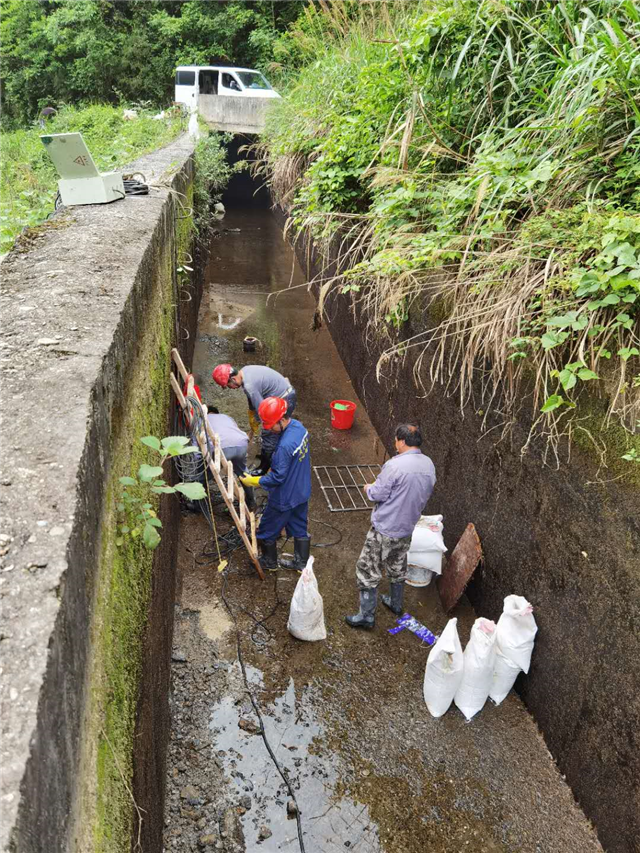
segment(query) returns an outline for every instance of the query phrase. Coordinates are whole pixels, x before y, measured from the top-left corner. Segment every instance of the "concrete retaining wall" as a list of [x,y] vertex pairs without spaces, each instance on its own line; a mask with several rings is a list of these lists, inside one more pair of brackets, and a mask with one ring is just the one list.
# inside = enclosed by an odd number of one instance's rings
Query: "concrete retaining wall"
[[215,130],[241,134],[247,133],[252,134],[260,133],[264,130],[266,112],[276,99],[206,95],[200,95],[198,99],[198,107],[200,115]]
[[0,685],[3,706],[0,847],[20,853],[129,850],[138,832],[137,814],[142,814],[142,850],[161,849],[164,758],[174,582],[174,546],[179,502],[168,496],[159,509],[164,525],[162,546],[152,553],[130,538],[117,546],[119,476],[134,473],[140,463],[152,461],[139,437],[168,434],[170,346],[187,339],[195,327],[198,297],[182,304],[175,269],[192,242],[192,219],[187,205],[193,189],[192,145],[186,137],[132,165],[153,183],[166,182],[180,194],[160,189],[108,205],[70,208],[24,236],[3,263],[2,420],[0,505],[2,509],[2,667]]
[[[605,457],[614,470],[600,467],[601,457],[593,451],[574,446],[570,461],[557,470],[542,464],[542,448],[534,443],[526,455],[519,454],[529,427],[524,416],[505,440],[499,440],[501,421],[493,420],[483,429],[481,404],[460,411],[458,397],[447,397],[440,386],[426,397],[414,387],[413,370],[418,350],[409,350],[405,358],[385,364],[383,382],[377,382],[374,368],[384,347],[365,331],[366,318],[352,310],[349,296],[330,296],[327,309],[330,331],[354,385],[388,451],[392,453],[395,425],[406,420],[420,424],[425,440],[423,449],[434,461],[439,479],[428,511],[444,515],[446,545],[452,550],[468,522],[474,521],[482,542],[486,562],[468,591],[479,615],[498,620],[506,594],[524,594],[534,605],[539,631],[530,674],[519,678],[517,686],[543,732],[548,746],[587,815],[592,819],[607,853],[637,853],[640,849],[640,512],[640,488],[618,477],[620,450],[614,430],[604,436],[609,442]],[[405,340],[429,325],[428,312],[416,305],[400,334]],[[298,255],[303,268],[313,253],[299,243]],[[599,438],[597,408],[595,402],[590,425]]]

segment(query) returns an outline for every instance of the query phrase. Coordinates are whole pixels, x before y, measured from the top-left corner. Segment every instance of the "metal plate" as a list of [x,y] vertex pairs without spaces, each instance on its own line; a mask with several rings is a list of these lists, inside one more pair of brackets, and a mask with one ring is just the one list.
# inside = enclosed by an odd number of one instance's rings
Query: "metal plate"
[[365,484],[374,482],[379,473],[382,466],[378,464],[363,464],[359,465],[323,466],[312,466],[331,512],[362,511],[371,511],[373,504],[366,498],[362,488]]
[[463,533],[437,582],[439,594],[444,611],[449,612],[458,602],[475,570],[482,558],[482,547],[474,525],[470,522]]

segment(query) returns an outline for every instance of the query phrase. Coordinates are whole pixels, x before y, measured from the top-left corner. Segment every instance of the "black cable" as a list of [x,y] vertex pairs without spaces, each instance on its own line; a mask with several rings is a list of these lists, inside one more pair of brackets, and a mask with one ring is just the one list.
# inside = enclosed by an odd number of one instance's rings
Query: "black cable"
[[338,538],[334,541],[326,543],[317,543],[312,541],[312,547],[319,548],[326,548],[333,547],[339,544],[342,540],[342,534],[338,528],[326,522],[312,518],[308,519],[314,524],[319,524],[329,528],[334,531],[338,534]]
[[141,172],[133,172],[135,173],[125,174],[122,175],[125,193],[128,195],[149,195],[149,187],[146,181],[146,176]]
[[149,186],[142,181],[129,178],[127,179],[123,179],[124,190],[126,195],[149,195]]
[[[228,601],[225,591],[228,580],[229,565],[223,573],[223,581],[221,593],[223,601],[233,621],[236,631],[236,642],[238,659],[241,669],[246,690],[259,722],[260,728],[259,732],[273,763],[284,782],[295,805],[298,837],[301,853],[306,853],[304,844],[300,811],[295,793],[287,775],[281,766],[270,744],[265,731],[262,715],[249,683],[241,647],[241,635],[235,614]],[[277,599],[277,577],[275,586]],[[276,609],[279,603],[277,600]]]

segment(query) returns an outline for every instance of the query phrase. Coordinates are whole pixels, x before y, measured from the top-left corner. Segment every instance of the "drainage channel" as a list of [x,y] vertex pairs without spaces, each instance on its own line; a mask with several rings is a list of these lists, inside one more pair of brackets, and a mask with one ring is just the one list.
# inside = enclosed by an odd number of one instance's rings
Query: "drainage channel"
[[[502,851],[600,851],[601,847],[553,762],[533,722],[515,694],[498,707],[489,706],[469,724],[454,710],[438,721],[429,717],[421,695],[427,648],[408,632],[390,636],[391,614],[380,612],[374,633],[359,633],[346,627],[343,617],[356,609],[354,566],[370,520],[367,512],[331,513],[316,483],[309,510],[315,568],[324,601],[328,638],[320,643],[302,643],[289,635],[286,628],[290,600],[298,575],[283,570],[261,582],[241,549],[222,554],[230,563],[223,575],[217,572],[218,554],[206,519],[186,513],[181,520],[178,564],[179,590],[175,611],[164,837],[164,850],[283,851],[402,851],[408,853],[470,850],[479,853]],[[243,392],[221,391],[210,380],[216,363],[267,363],[288,377],[298,392],[297,416],[309,430],[313,465],[383,464],[384,453],[326,329],[310,331],[314,304],[304,285],[304,277],[270,210],[257,202],[230,204],[211,246],[192,369],[205,397],[249,430]],[[447,622],[434,589],[407,591],[407,609],[437,634]],[[353,400],[358,406],[353,429],[339,433],[330,426],[329,403],[335,399]],[[466,641],[475,615],[466,602],[457,609],[461,637]],[[232,526],[220,508],[214,516],[221,538]],[[243,353],[242,341],[247,335],[259,339],[255,353]],[[289,285],[294,289],[267,301],[267,296]],[[270,752],[261,736],[258,706]],[[299,815],[283,775],[293,790]]]

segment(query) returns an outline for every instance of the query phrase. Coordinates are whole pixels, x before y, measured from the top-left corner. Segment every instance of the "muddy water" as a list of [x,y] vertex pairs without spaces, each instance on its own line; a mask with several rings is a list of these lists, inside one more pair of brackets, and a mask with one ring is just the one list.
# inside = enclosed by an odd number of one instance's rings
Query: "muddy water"
[[[344,615],[357,609],[354,567],[369,522],[368,512],[330,513],[315,480],[310,512],[316,573],[324,600],[327,641],[303,644],[287,633],[288,606],[298,576],[283,570],[261,582],[240,549],[233,553],[224,576],[217,572],[219,557],[212,532],[201,517],[184,515],[181,528],[180,567],[181,587],[176,609],[165,837],[165,850],[299,851],[297,824],[287,807],[291,796],[264,743],[248,689],[258,703],[267,739],[279,765],[294,789],[307,853],[340,850],[447,853],[451,851],[597,852],[601,848],[553,763],[533,723],[514,694],[498,707],[488,706],[468,725],[455,708],[439,721],[429,717],[421,695],[427,648],[412,634],[389,635],[394,619],[382,607],[374,633],[360,633],[345,626]],[[205,397],[249,429],[243,392],[223,392],[211,382],[211,370],[219,362],[268,364],[287,376],[298,391],[297,417],[310,429],[312,464],[383,463],[384,453],[326,330],[310,331],[314,305],[303,284],[304,278],[269,211],[256,205],[228,210],[213,244],[192,369]],[[437,634],[447,622],[434,589],[407,589],[406,608]],[[353,430],[340,432],[330,426],[329,402],[351,398],[358,406]],[[476,614],[465,603],[456,610],[463,645]],[[244,354],[241,343],[247,334],[260,339],[256,353]],[[216,532],[221,538],[231,526],[221,510],[216,511]],[[369,406],[386,406],[383,386],[379,399],[366,401]],[[288,287],[292,289],[276,298],[267,296]]]

